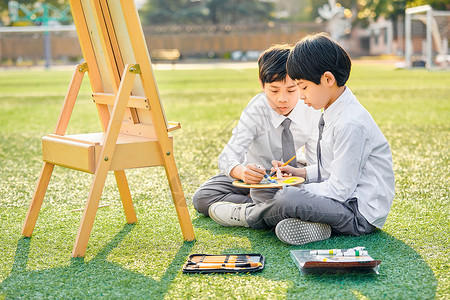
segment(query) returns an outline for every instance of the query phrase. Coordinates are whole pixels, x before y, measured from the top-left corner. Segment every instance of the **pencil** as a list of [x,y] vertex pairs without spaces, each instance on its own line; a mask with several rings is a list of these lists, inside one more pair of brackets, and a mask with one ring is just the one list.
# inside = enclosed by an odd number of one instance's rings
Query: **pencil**
[[[293,157],[281,165],[281,167],[285,166],[295,158],[296,156],[294,155]],[[271,173],[270,176],[271,177],[275,175],[276,171],[275,171]]]

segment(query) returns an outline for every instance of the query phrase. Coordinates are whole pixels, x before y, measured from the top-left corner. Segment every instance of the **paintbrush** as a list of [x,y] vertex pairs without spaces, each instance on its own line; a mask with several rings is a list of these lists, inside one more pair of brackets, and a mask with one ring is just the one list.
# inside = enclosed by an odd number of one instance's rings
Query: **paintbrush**
[[[281,165],[281,167],[285,166],[291,162],[296,156],[294,155],[293,157]],[[276,171],[275,171],[271,173],[270,176],[271,177],[275,175]]]

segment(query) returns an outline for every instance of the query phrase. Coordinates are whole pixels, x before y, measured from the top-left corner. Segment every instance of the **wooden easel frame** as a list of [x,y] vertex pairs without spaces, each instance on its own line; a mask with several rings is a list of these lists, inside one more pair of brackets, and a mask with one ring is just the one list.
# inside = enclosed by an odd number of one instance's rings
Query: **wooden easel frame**
[[[150,59],[134,1],[126,0],[70,0],[71,9],[86,63],[77,66],[67,92],[54,134],[47,137],[50,141],[57,142],[50,145],[64,145],[65,149],[79,149],[79,145],[85,143],[88,149],[99,152],[98,158],[90,169],[65,161],[64,157],[60,160],[51,156],[45,160],[22,230],[22,234],[29,237],[33,231],[55,164],[94,173],[94,175],[85,208],[72,253],[72,257],[81,257],[85,254],[108,171],[113,170],[119,190],[127,222],[132,223],[137,221],[124,169],[134,167],[164,165],[184,240],[190,241],[195,239],[194,233],[176,164],[174,159],[171,139],[167,132],[180,127],[177,123],[171,124],[166,121],[154,79]],[[87,70],[93,93],[93,99],[96,104],[103,130],[102,139],[95,143],[77,136],[65,136],[66,131],[84,74]],[[114,6],[117,15],[119,4],[128,31],[135,35],[130,40],[134,62],[125,64],[114,27],[115,25],[110,8]],[[150,158],[128,164],[117,162],[116,157],[134,145],[152,146],[148,154]],[[103,70],[101,70],[98,50],[94,50],[95,37],[101,41],[101,51],[104,55]],[[88,22],[88,13],[93,13],[98,37],[91,36],[93,24],[91,19],[90,30]],[[119,137],[125,135],[132,141],[127,144],[117,146]],[[151,124],[141,124],[139,111],[145,120],[145,114],[151,115]],[[132,95],[137,83],[140,91],[141,95]],[[105,88],[110,88],[114,91],[105,93]],[[135,76],[140,75],[136,84]],[[104,80],[108,74],[109,81]]]

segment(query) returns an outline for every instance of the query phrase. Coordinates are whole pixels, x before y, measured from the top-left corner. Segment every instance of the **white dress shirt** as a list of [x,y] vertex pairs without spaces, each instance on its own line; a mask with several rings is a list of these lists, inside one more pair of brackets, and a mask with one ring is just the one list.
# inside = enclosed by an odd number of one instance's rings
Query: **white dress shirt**
[[[230,177],[230,173],[233,168],[239,164],[246,165],[249,163],[260,165],[269,171],[272,167],[271,160],[277,160],[282,161],[282,147],[281,136],[283,128],[281,123],[287,118],[273,110],[268,103],[265,93],[260,93],[254,97],[243,111],[236,127],[233,129],[232,136],[222,152],[219,156],[218,161],[219,168],[222,173]],[[295,148],[297,153],[297,158],[301,158],[303,155],[302,147],[305,146],[305,156],[307,164],[315,164],[317,159],[316,152],[318,133],[317,123],[320,117],[320,112],[306,105],[300,99],[288,117],[291,119],[290,129],[293,135]]]
[[[382,228],[385,222],[393,200],[395,185],[391,151],[388,142],[369,113],[357,100],[347,86],[341,96],[325,110],[323,115],[325,124],[321,142],[321,170],[322,182],[305,184],[304,187],[307,191],[343,202],[351,198],[357,198],[358,208],[367,221],[378,228]],[[317,164],[306,167],[308,182],[317,181]]]

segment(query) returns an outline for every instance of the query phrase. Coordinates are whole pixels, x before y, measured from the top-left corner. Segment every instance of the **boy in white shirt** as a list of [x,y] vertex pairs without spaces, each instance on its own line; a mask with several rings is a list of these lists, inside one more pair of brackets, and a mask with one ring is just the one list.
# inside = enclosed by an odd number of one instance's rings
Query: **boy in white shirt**
[[[240,179],[247,183],[259,183],[272,167],[272,160],[286,161],[298,152],[297,158],[304,156],[305,159],[295,159],[291,162],[296,168],[298,163],[316,163],[317,132],[317,124],[321,113],[305,105],[302,101],[298,101],[300,96],[299,89],[293,80],[287,75],[286,62],[292,46],[286,45],[276,45],[263,52],[258,59],[259,79],[263,92],[255,96],[243,111],[231,138],[218,158],[218,163],[221,173],[209,179],[197,190],[193,197],[193,204],[197,211],[207,216],[210,205],[217,202],[252,203],[252,199],[249,195],[251,189],[245,188],[239,188],[232,185],[233,180]],[[289,129],[292,134],[293,140],[292,152],[283,154],[282,140],[283,126],[286,122],[290,123]],[[305,149],[305,154],[301,153],[303,145]],[[282,157],[287,154],[289,158]]]
[[[289,56],[287,63],[288,74],[300,88],[301,98],[305,104],[318,110],[324,109],[319,124],[319,143],[317,149],[317,164],[299,168],[289,166],[281,167],[281,162],[274,162],[274,168],[278,168],[284,173],[305,178],[307,183],[299,187],[286,187],[276,193],[273,198],[261,203],[244,205],[223,204],[210,206],[210,216],[217,222],[226,226],[247,226],[253,228],[275,228],[276,234],[280,240],[289,244],[298,245],[329,237],[327,226],[331,227],[332,232],[357,236],[370,233],[377,227],[382,228],[387,218],[394,196],[394,175],[390,148],[386,139],[369,113],[357,100],[346,84],[350,74],[351,64],[349,56],[343,48],[323,34],[307,37],[296,44]],[[236,215],[243,222],[236,222]]]

